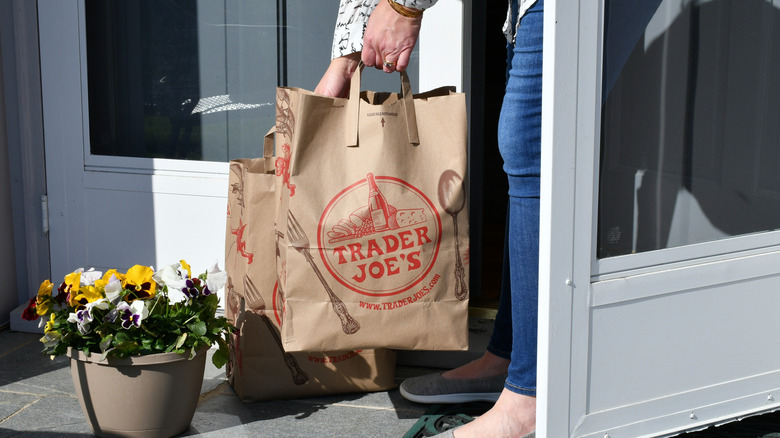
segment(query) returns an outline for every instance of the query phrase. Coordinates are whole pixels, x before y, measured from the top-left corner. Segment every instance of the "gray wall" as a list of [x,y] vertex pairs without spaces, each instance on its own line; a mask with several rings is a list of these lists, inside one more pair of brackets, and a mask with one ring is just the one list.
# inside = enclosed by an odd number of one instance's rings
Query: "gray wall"
[[8,140],[6,118],[3,65],[2,58],[0,58],[0,241],[5,242],[0,248],[0,276],[3,280],[0,287],[0,326],[4,326],[9,320],[9,313],[17,304],[17,287],[15,267],[15,254],[13,242],[13,226],[11,202],[10,179],[8,156]]
[[43,141],[37,18],[37,2],[26,0],[2,0],[0,4],[0,63],[4,72],[0,81],[2,92],[0,104],[4,110],[0,117],[5,128],[0,136],[0,222],[0,237],[5,243],[0,250],[0,274],[3,280],[0,290],[0,324],[9,321],[7,307],[14,308],[34,296],[41,281],[50,277],[48,235],[41,228],[41,196],[46,193],[45,163]]

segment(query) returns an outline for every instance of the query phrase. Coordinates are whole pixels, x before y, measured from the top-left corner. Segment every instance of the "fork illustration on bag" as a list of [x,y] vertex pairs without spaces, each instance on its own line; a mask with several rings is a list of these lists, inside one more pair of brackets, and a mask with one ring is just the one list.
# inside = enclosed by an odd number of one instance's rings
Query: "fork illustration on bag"
[[347,334],[354,334],[360,329],[360,325],[349,313],[345,305],[335,294],[330,287],[319,269],[316,265],[310,251],[310,244],[309,239],[303,230],[301,226],[291,211],[288,211],[288,236],[290,245],[305,257],[319,279],[328,294],[333,309],[341,321],[343,331]]

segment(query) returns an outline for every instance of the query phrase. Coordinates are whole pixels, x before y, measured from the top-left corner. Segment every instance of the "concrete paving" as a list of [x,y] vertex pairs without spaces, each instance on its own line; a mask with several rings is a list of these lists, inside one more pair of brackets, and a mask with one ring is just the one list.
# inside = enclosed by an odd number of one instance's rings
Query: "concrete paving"
[[[396,390],[364,394],[352,394],[302,399],[252,403],[242,403],[226,382],[224,370],[216,369],[208,359],[200,400],[189,430],[179,436],[189,437],[194,436],[227,438],[238,437],[403,437],[430,407],[406,401]],[[64,438],[92,436],[76,397],[67,358],[59,357],[52,360],[40,354],[39,334],[1,330],[0,335],[0,438],[12,437],[33,438]],[[692,433],[679,435],[685,438],[780,438],[780,412],[761,415]],[[430,367],[410,364],[408,356],[396,370],[396,383],[406,378],[433,371]],[[458,362],[469,359],[462,355],[446,359]],[[472,333],[479,332],[472,324]]]
[[[242,403],[225,380],[224,369],[218,371],[208,359],[200,401],[189,430],[180,436],[229,437],[402,437],[416,422],[428,407],[406,401],[397,390],[364,394],[354,394],[292,400],[252,403]],[[0,437],[71,437],[92,436],[76,397],[69,369],[69,359],[60,356],[53,360],[41,355],[40,334],[0,331]],[[407,377],[431,370],[399,366],[396,377],[398,382]]]

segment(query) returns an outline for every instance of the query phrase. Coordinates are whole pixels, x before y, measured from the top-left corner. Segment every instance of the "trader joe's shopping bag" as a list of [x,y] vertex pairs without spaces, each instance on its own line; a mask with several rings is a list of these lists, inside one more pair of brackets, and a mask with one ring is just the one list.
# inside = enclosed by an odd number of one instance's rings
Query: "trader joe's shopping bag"
[[290,351],[389,347],[397,349],[455,350],[467,349],[468,273],[468,225],[464,183],[467,162],[465,97],[446,87],[413,97],[407,75],[401,73],[402,93],[360,92],[360,73],[353,76],[350,99],[329,98],[296,88],[277,89],[277,181],[281,194],[276,228],[280,236],[280,282],[286,291],[285,320],[282,329],[283,345]]
[[[231,358],[227,372],[229,381],[242,401],[254,401],[303,397],[326,394],[382,390],[394,387],[395,352],[388,350],[352,350],[324,353],[288,353],[283,350],[279,330],[283,298],[281,292],[276,286],[276,237],[274,231],[274,178],[271,158],[235,160],[230,163],[226,251],[226,269],[229,277],[226,290],[227,316],[239,330],[231,336]],[[266,143],[266,155],[270,155],[273,146]]]

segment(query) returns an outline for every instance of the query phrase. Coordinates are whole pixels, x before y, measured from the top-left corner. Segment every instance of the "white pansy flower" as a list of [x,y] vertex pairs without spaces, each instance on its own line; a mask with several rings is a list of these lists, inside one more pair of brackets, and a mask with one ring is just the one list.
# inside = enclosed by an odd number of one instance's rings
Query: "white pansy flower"
[[218,266],[218,262],[214,262],[214,264],[209,268],[207,272],[206,285],[211,292],[214,293],[223,288],[227,280],[227,273],[220,270]]
[[100,271],[97,271],[93,268],[88,269],[90,270],[85,271],[80,267],[81,272],[80,281],[80,285],[83,286],[94,285],[96,280],[100,280],[104,274]]
[[105,287],[104,290],[106,297],[110,302],[115,304],[118,303],[121,298],[121,293],[123,289],[121,281],[114,275],[112,275]]

